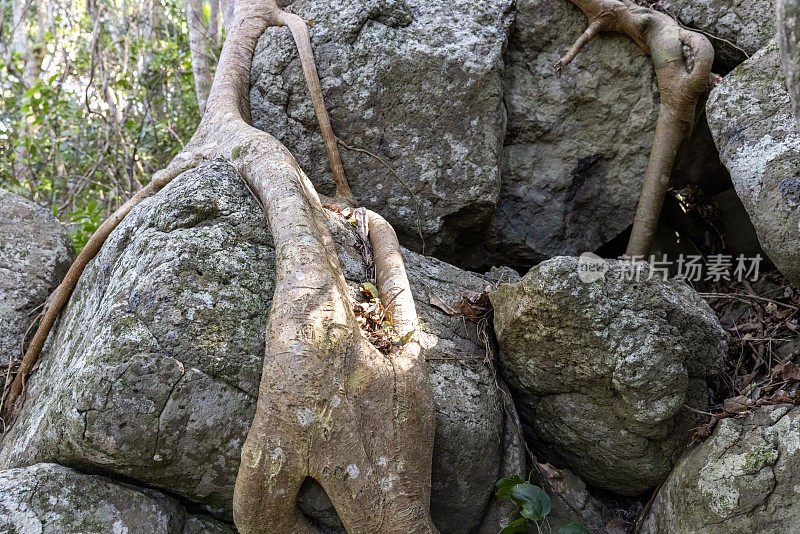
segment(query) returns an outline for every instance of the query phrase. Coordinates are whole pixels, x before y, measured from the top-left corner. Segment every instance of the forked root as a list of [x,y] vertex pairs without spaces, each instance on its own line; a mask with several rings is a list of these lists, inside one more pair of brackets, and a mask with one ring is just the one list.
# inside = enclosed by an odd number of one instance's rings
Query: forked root
[[[266,330],[266,347],[256,412],[244,446],[234,494],[234,519],[240,533],[310,533],[315,531],[297,508],[297,495],[304,480],[311,476],[323,485],[349,534],[437,534],[430,516],[430,483],[434,428],[433,396],[415,336],[388,355],[382,354],[363,337],[354,315],[348,289],[318,195],[289,152],[275,138],[250,126],[248,101],[250,64],[257,40],[269,25],[288,25],[296,41],[328,151],[340,201],[353,204],[321,93],[305,24],[299,17],[282,12],[273,0],[236,0],[225,5],[227,35],[203,119],[184,153],[229,158],[265,209],[276,248],[276,288]],[[397,239],[391,226],[375,213],[369,215],[379,290],[391,300],[389,307],[400,334],[413,333],[419,326]],[[32,355],[17,378],[23,385],[57,316],[83,270],[118,223],[139,201],[155,193],[190,164],[174,163],[101,226],[68,273],[28,352]],[[178,162],[190,159],[193,166],[197,159],[179,155]]]
[[626,253],[629,258],[643,258],[648,254],[657,225],[675,159],[682,142],[689,137],[694,126],[698,105],[715,79],[710,74],[715,53],[708,39],[701,34],[683,28],[669,15],[636,4],[629,0],[570,0],[588,17],[589,27],[555,66],[558,71],[569,64],[592,38],[599,33],[612,31],[625,34],[632,38],[643,51],[651,56],[656,72],[661,98],[661,102],[652,149],[645,175],[643,187]]

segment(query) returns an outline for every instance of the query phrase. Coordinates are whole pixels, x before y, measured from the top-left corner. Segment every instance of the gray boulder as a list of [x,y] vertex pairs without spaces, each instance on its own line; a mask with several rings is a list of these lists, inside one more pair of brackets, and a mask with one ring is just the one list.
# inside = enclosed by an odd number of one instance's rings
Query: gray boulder
[[[130,213],[87,268],[30,383],[18,423],[3,437],[0,464],[7,468],[49,461],[121,476],[180,495],[227,519],[231,512],[232,493],[243,441],[253,416],[264,350],[264,328],[273,293],[274,251],[269,229],[260,209],[229,162],[216,161],[186,173]],[[503,470],[524,473],[525,459],[514,448],[520,445],[512,426],[504,424],[502,396],[489,369],[483,364],[485,352],[474,325],[444,313],[429,303],[458,301],[461,290],[482,291],[487,280],[438,261],[406,251],[407,266],[423,327],[421,339],[429,365],[437,412],[432,499],[436,523],[442,532],[478,532],[483,516],[499,506],[509,518],[509,504],[490,503],[493,486]],[[330,219],[345,273],[355,289],[364,278],[353,227],[337,214]],[[306,510],[325,510],[327,505],[309,484]]]
[[83,474],[73,469],[54,464],[38,464],[28,467],[0,471],[0,531],[8,533],[45,534],[79,533],[84,534],[106,534],[111,533],[138,534],[232,534],[233,530],[224,524],[204,517],[188,515],[177,501],[156,491],[136,487],[100,476]]
[[559,75],[553,66],[587,27],[586,17],[569,1],[518,0],[515,28],[505,55],[506,68],[504,80],[508,125],[503,151],[503,177],[499,203],[487,237],[488,247],[495,256],[494,263],[531,264],[556,255],[573,255],[597,249],[631,225],[651,147],[658,108],[658,95],[653,68],[649,59],[630,38],[617,34],[601,34]]
[[720,158],[730,172],[734,186],[755,228],[762,247],[782,273],[795,284],[800,284],[800,178],[800,136],[797,132],[777,42],[773,41],[726,77],[712,93],[707,108],[709,124],[720,152]]
[[505,284],[490,295],[495,311],[494,325],[501,348],[500,365],[517,402],[529,442],[542,457],[561,467],[567,467],[590,484],[624,494],[639,494],[666,478],[686,444],[694,419],[684,404],[703,409],[708,405],[705,378],[716,373],[721,367],[726,350],[724,331],[709,306],[684,283],[649,277],[644,263],[637,264],[644,269],[637,282],[623,278],[632,272],[629,263],[609,260],[604,278],[584,283],[578,258],[559,257],[541,263],[516,284]]
[[800,2],[796,0],[776,0],[775,4],[778,20],[778,34],[782,58],[782,65],[787,77],[787,83],[796,121],[800,125]]
[[[513,12],[511,0],[421,2],[417,0],[298,0],[292,9],[314,23],[311,32],[317,63],[335,131],[347,143],[378,154],[398,172],[399,180],[380,161],[365,153],[343,149],[344,166],[356,196],[395,225],[405,243],[420,251],[420,234],[425,236],[426,251],[473,268],[493,264],[529,265],[555,255],[595,250],[625,230],[632,221],[651,145],[658,104],[654,71],[647,56],[627,37],[610,34],[600,36],[559,76],[552,66],[586,28],[586,18],[568,1],[519,0]],[[315,119],[292,40],[285,29],[271,29],[261,37],[253,64],[251,96],[254,124],[284,142],[316,184],[330,188],[330,177]],[[514,32],[509,29],[515,14]]]
[[668,0],[669,12],[674,15],[685,25],[705,32],[715,49],[715,61],[722,70],[730,70],[766,45],[776,32],[774,0]]
[[783,405],[761,408],[741,418],[722,420],[708,440],[684,455],[658,494],[644,526],[643,532],[665,534],[694,532],[708,534],[794,534],[800,524],[800,499],[798,495],[800,484],[800,408]]
[[[74,258],[73,244],[63,226],[46,210],[30,201],[0,188],[0,280],[0,366],[22,358],[23,343],[33,335],[36,318],[49,294],[58,286]],[[4,382],[5,372],[3,368],[0,388]]]
[[[405,239],[421,249],[419,234],[425,235],[427,252],[450,246],[454,238],[485,226],[495,206],[500,186],[499,163],[505,124],[502,82],[502,51],[512,20],[512,0],[430,0],[298,0],[291,5],[294,12],[313,22],[310,32],[320,78],[336,134],[347,143],[377,154],[396,170],[399,179],[382,163],[368,154],[342,149],[343,163],[354,194],[368,207],[384,215]],[[287,29],[268,29],[260,39],[251,68],[251,102],[255,126],[270,133],[287,146],[315,184],[324,191],[332,184],[318,127],[294,45]]]

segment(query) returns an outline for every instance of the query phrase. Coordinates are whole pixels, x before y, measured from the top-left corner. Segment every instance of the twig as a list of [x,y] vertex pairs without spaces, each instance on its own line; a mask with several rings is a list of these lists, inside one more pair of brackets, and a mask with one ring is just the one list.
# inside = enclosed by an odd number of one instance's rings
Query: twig
[[410,187],[399,175],[393,167],[380,156],[368,150],[362,148],[351,146],[344,142],[341,138],[337,137],[337,142],[345,149],[365,154],[374,158],[384,165],[405,188],[410,193],[416,204],[415,214],[417,222],[417,226],[418,234],[421,240],[422,248],[422,254],[425,255],[425,241],[422,230],[422,226],[420,216],[420,202],[418,197],[416,194]]
[[798,311],[799,307],[777,301],[769,298],[756,295],[753,295],[737,293],[728,294],[722,293],[699,293],[701,297],[708,298],[718,298],[738,300],[747,303],[747,299],[752,299],[760,301],[769,302],[774,304],[794,311]]
[[652,494],[642,511],[639,518],[636,523],[634,531],[634,534],[640,534],[642,528],[645,520],[654,502],[656,497],[664,484],[663,480],[655,489]]

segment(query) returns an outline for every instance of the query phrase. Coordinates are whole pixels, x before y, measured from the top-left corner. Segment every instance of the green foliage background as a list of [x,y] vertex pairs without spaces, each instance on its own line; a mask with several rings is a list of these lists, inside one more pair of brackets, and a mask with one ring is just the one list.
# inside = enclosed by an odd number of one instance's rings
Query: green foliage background
[[[184,1],[155,0],[156,16],[141,9],[148,3],[129,0],[80,0],[76,2],[54,0],[48,3],[50,20],[45,33],[43,71],[36,84],[28,88],[14,73],[23,69],[23,58],[13,51],[0,59],[0,186],[39,203],[66,224],[77,248],[81,248],[102,220],[150,179],[152,173],[165,166],[191,136],[198,123],[199,116],[192,75]],[[13,22],[10,2],[3,1],[2,43],[12,51]],[[39,31],[36,13],[31,8],[25,19],[32,42]],[[109,99],[118,104],[117,121],[109,120]],[[21,164],[28,170],[17,173]]]

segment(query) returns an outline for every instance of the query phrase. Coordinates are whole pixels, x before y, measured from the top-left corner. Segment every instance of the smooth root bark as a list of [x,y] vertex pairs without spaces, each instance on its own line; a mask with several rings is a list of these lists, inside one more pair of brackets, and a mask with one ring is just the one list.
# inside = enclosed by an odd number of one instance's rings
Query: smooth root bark
[[[430,483],[434,428],[433,397],[415,335],[388,355],[381,354],[364,338],[354,316],[348,290],[318,194],[286,148],[271,136],[249,126],[249,69],[257,39],[269,25],[289,25],[296,40],[309,84],[316,107],[324,109],[309,44],[307,31],[299,27],[302,20],[281,11],[272,0],[238,0],[223,3],[227,36],[200,127],[177,160],[188,162],[219,157],[229,158],[256,195],[268,219],[276,249],[276,288],[266,330],[266,349],[255,417],[245,442],[234,494],[234,519],[240,533],[310,533],[316,531],[297,509],[297,497],[303,481],[310,476],[323,485],[349,534],[437,533],[430,517]],[[397,239],[390,225],[376,214],[369,215],[379,289],[401,335],[418,330],[417,317]],[[110,232],[141,199],[154,193],[186,166],[176,163],[122,208],[98,230],[70,272],[41,327],[41,342],[31,349],[38,356],[48,332],[87,262],[94,256]],[[337,181],[337,201],[349,202],[352,198],[343,173]],[[334,142],[328,153],[338,150],[325,113],[320,127]],[[19,379],[23,382],[35,362],[33,357]]]
[[[234,521],[243,533],[312,532],[314,528],[300,515],[296,498],[306,477],[315,478],[329,495],[348,533],[436,533],[430,517],[430,473],[434,425],[432,396],[418,345],[414,340],[385,357],[363,337],[353,314],[348,290],[318,196],[287,150],[271,136],[247,126],[234,102],[245,102],[253,47],[264,28],[256,24],[259,12],[267,24],[285,24],[287,16],[275,8],[264,14],[264,2],[237,2],[231,33],[223,51],[204,124],[212,125],[206,134],[202,125],[197,139],[221,153],[241,155],[233,162],[258,196],[266,212],[276,245],[277,281],[266,336],[266,351],[256,415],[245,443],[234,495]],[[377,268],[388,275],[378,280],[384,294],[403,290],[392,308],[399,317],[416,317],[410,297],[396,239],[386,238],[387,230],[378,223],[373,238]]]
[[570,0],[588,17],[588,28],[555,66],[558,71],[571,62],[585,45],[598,33],[611,31],[625,34],[632,38],[643,51],[651,56],[656,72],[661,101],[652,150],[644,178],[643,187],[626,253],[628,258],[643,258],[647,256],[653,239],[676,156],[681,145],[689,136],[694,126],[698,104],[712,81],[711,74],[714,52],[710,42],[703,35],[683,28],[668,15],[638,5],[628,0]]

